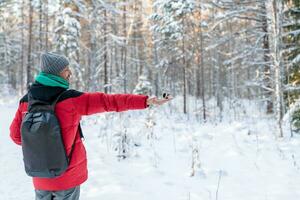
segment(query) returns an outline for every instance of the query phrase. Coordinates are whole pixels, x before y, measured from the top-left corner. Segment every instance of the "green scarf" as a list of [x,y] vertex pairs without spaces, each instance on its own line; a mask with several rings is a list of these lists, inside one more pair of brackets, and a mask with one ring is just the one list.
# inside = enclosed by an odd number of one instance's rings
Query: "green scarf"
[[69,88],[69,82],[61,77],[55,75],[42,72],[34,79],[39,83],[47,86],[56,87],[61,87],[67,89]]

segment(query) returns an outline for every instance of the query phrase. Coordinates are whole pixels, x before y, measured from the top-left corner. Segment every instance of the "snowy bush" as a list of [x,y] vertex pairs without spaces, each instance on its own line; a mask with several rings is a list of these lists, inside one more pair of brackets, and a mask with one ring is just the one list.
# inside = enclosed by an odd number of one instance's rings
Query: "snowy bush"
[[152,88],[151,83],[147,80],[146,76],[140,76],[139,79],[139,81],[134,90],[133,93],[136,94],[150,95],[151,93]]

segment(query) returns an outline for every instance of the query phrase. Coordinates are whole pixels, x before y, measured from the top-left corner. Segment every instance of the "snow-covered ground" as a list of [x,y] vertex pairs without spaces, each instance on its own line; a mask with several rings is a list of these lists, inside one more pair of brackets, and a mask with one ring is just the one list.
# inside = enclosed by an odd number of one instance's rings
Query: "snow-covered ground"
[[[300,200],[300,139],[297,135],[292,140],[287,136],[283,139],[276,139],[273,132],[271,120],[257,118],[245,119],[241,121],[229,122],[218,124],[202,124],[193,119],[188,119],[174,112],[166,112],[167,106],[162,109],[156,109],[154,132],[152,139],[146,139],[150,134],[149,130],[145,128],[145,120],[149,111],[134,111],[124,114],[101,114],[85,118],[83,124],[83,130],[85,134],[85,143],[88,155],[89,179],[86,183],[82,185],[81,200],[164,200],[168,199],[179,200]],[[0,167],[1,171],[0,186],[0,200],[34,200],[34,194],[31,180],[24,172],[20,147],[11,142],[8,129],[18,104],[13,101],[7,104],[0,103],[0,123],[1,131],[0,138]],[[125,159],[118,158],[113,146],[115,142],[115,133],[121,130],[123,126],[127,126],[127,132],[132,140],[129,150],[129,156]],[[191,176],[192,154],[192,149],[197,149],[200,163],[194,176]]]

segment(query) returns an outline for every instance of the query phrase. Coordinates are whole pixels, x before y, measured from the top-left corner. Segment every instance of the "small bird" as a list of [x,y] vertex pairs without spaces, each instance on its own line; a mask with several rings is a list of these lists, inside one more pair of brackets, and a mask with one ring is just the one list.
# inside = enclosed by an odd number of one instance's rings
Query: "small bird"
[[163,93],[163,97],[164,99],[168,99],[170,95],[171,94],[165,93]]

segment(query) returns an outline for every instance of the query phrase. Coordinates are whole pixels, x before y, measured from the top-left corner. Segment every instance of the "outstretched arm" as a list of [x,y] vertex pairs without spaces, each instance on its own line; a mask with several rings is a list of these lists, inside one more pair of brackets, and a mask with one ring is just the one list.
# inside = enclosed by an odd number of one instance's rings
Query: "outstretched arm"
[[20,104],[18,109],[12,122],[10,126],[10,136],[13,142],[19,145],[21,145],[21,136],[20,129],[22,118],[21,107],[20,109],[21,105],[22,104]]
[[173,99],[173,97],[169,95],[169,96],[164,97],[163,99],[159,99],[156,97],[152,97],[147,99],[147,104],[148,106],[153,105],[162,105],[169,101]]
[[109,112],[113,111],[120,112],[129,110],[142,109],[143,109],[148,107],[147,102],[148,96],[143,95],[123,94],[108,94],[99,92],[96,92],[92,93],[85,93],[78,97],[73,99],[75,107],[77,111],[80,115],[89,115],[102,112]]

